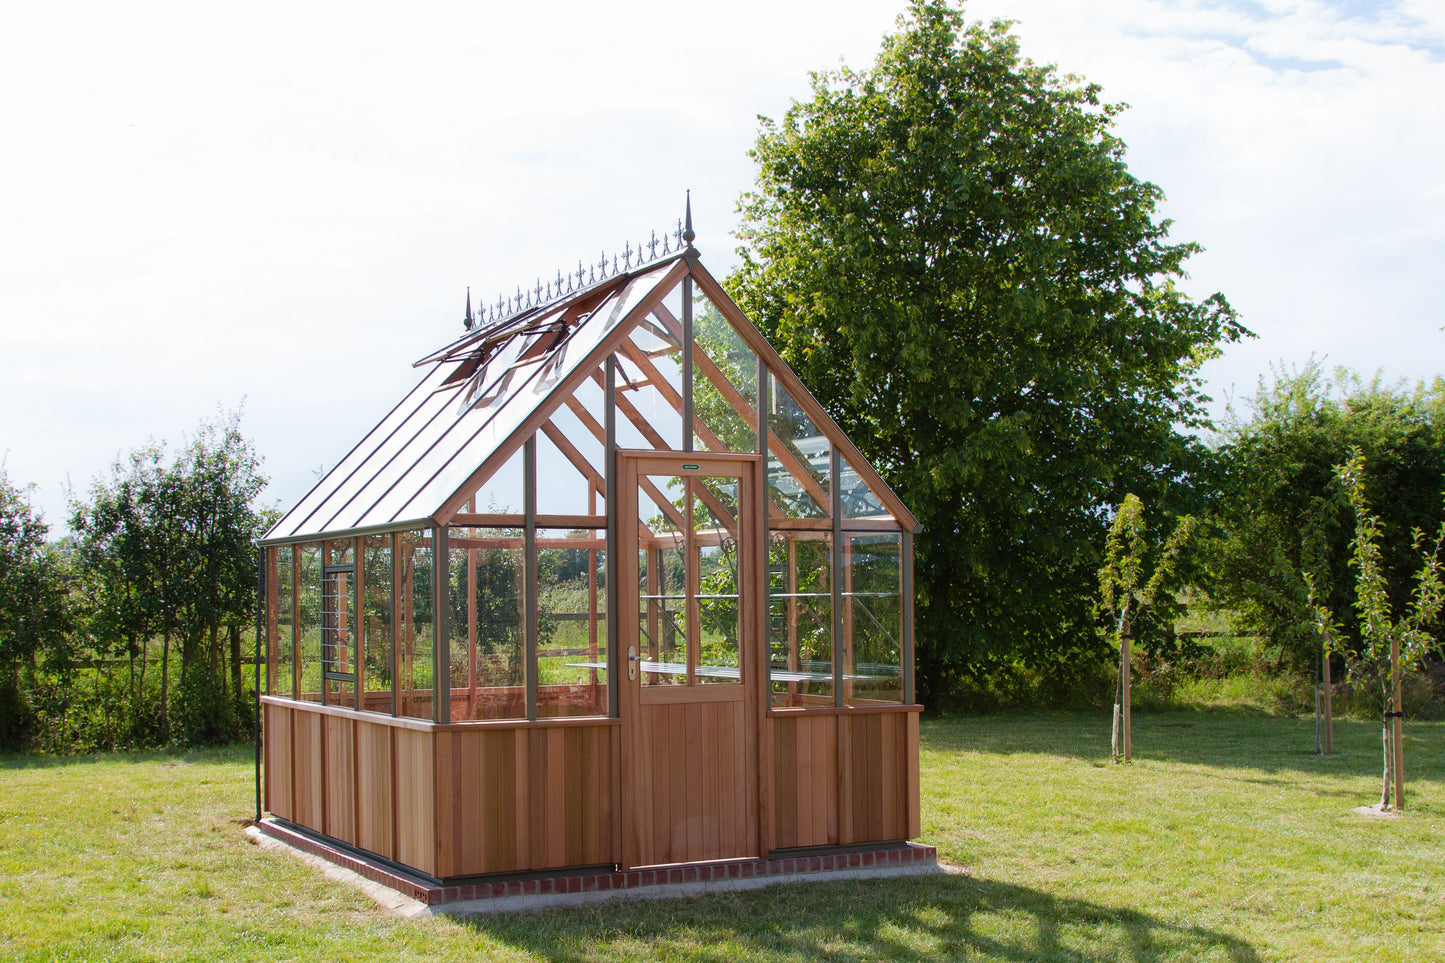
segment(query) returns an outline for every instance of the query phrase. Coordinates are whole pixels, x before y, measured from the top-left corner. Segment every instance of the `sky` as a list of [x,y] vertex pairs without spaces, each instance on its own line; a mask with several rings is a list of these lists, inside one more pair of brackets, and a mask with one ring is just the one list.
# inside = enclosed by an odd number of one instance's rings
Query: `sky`
[[[264,500],[289,507],[420,377],[409,363],[459,335],[467,287],[482,302],[675,226],[690,188],[700,252],[719,277],[736,263],[737,196],[752,187],[758,116],[778,117],[809,92],[809,71],[870,65],[904,0],[734,0],[727,4],[533,2],[529,4],[260,2],[244,4],[8,2],[0,56],[0,459],[59,534],[69,504],[126,453],[151,441],[178,443],[203,420],[238,406],[272,481]],[[1203,370],[1217,409],[1249,398],[1261,376],[1314,359],[1413,382],[1445,370],[1445,4],[1430,2],[1191,2],[1187,0],[967,0],[971,20],[1013,19],[1024,55],[1101,85],[1104,99],[1130,105],[1117,122],[1132,173],[1163,188],[1174,239],[1202,243],[1183,287],[1197,298],[1223,291],[1258,338],[1230,347]]]

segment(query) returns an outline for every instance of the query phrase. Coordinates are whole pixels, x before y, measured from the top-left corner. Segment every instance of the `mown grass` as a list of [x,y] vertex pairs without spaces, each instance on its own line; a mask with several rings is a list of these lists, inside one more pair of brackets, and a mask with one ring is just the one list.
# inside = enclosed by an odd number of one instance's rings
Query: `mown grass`
[[1410,723],[1407,748],[1410,811],[1399,818],[1362,817],[1350,809],[1374,800],[1378,730],[1366,722],[1339,723],[1339,756],[1314,757],[1312,721],[1235,708],[1136,716],[1136,764],[1127,768],[1107,764],[1108,720],[1103,713],[1034,714],[925,721],[923,729],[924,837],[964,873],[936,877],[779,887],[739,894],[613,904],[465,921],[397,919],[289,856],[246,844],[239,823],[252,809],[250,749],[69,758],[0,757],[0,958],[20,960],[595,960],[653,959],[803,961],[904,960],[1433,960],[1445,958],[1445,723]]

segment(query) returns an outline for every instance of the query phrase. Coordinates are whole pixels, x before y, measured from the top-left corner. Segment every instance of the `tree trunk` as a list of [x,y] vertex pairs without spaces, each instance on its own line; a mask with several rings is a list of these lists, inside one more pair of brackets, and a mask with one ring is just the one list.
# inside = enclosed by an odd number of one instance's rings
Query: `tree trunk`
[[1126,626],[1121,636],[1121,656],[1122,668],[1121,672],[1122,694],[1121,706],[1123,743],[1123,760],[1127,765],[1132,759],[1131,674],[1131,626]]
[[1392,702],[1392,735],[1393,751],[1392,766],[1394,785],[1394,808],[1398,811],[1404,810],[1403,743],[1403,727],[1402,668],[1400,662],[1400,644],[1398,636],[1394,636],[1391,645]]
[[1327,651],[1323,657],[1322,669],[1323,709],[1323,753],[1328,756],[1333,754],[1333,696],[1332,673],[1329,655]]
[[1380,804],[1381,810],[1388,810],[1391,805],[1391,792],[1392,784],[1391,775],[1392,751],[1390,743],[1391,729],[1390,720],[1387,716],[1383,721],[1382,730],[1382,794]]

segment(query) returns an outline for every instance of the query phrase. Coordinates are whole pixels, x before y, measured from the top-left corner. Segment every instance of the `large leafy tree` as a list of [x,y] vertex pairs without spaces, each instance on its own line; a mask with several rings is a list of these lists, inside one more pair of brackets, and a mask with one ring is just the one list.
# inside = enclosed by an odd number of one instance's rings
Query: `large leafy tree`
[[1157,218],[1160,189],[1130,175],[1112,125],[1122,106],[1101,102],[1099,88],[1023,59],[1006,23],[966,24],[959,8],[943,0],[914,0],[870,69],[815,73],[812,99],[794,104],[779,123],[765,119],[753,154],[759,168],[757,189],[741,199],[743,263],[730,280],[734,293],[829,410],[902,495],[925,525],[918,547],[918,666],[923,697],[938,702],[961,676],[982,677],[1024,666],[1061,681],[1108,653],[1094,630],[1090,606],[1111,506],[1133,491],[1163,515],[1194,509],[1210,455],[1187,431],[1207,425],[1198,368],[1221,344],[1247,334],[1222,295],[1195,302],[1175,287],[1196,244],[1169,242],[1167,221]]
[[[1319,657],[1319,638],[1311,622],[1319,605],[1341,615],[1344,645],[1355,646],[1363,641],[1362,617],[1355,605],[1357,573],[1350,570],[1356,516],[1336,478],[1336,466],[1351,461],[1357,451],[1364,457],[1356,477],[1359,498],[1375,507],[1380,529],[1379,574],[1389,598],[1404,604],[1420,563],[1409,538],[1413,529],[1432,530],[1440,519],[1439,489],[1445,473],[1445,378],[1409,387],[1376,377],[1367,380],[1342,367],[1331,376],[1313,359],[1299,370],[1276,369],[1242,411],[1231,408],[1222,436],[1221,454],[1229,463],[1232,497],[1219,505],[1217,520],[1222,536],[1211,551],[1217,601],[1237,611],[1245,627],[1261,635],[1267,654],[1282,666],[1311,670]],[[1307,577],[1315,583],[1312,602]],[[1440,626],[1425,627],[1438,635]]]

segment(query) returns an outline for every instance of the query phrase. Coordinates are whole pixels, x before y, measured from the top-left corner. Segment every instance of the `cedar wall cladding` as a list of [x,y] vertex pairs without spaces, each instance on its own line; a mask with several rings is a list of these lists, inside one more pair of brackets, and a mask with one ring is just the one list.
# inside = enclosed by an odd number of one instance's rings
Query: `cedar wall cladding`
[[[265,808],[276,816],[438,878],[621,863],[620,814],[617,810],[620,732],[617,719],[571,720],[512,725],[471,723],[437,728],[266,698]],[[919,834],[918,715],[915,707],[835,712],[781,711],[769,715],[772,780],[764,780],[767,850],[911,839]],[[662,862],[708,859],[704,840],[693,853],[685,836]],[[747,818],[719,795],[715,815],[720,822]],[[710,778],[704,766],[682,769],[682,780]],[[708,825],[705,811],[699,813],[699,832]],[[656,792],[665,792],[671,782],[660,780]]]
[[438,878],[617,863],[614,809],[618,730],[615,720],[563,721],[514,725],[464,724],[448,727],[414,726],[266,699],[266,810],[304,827]]

